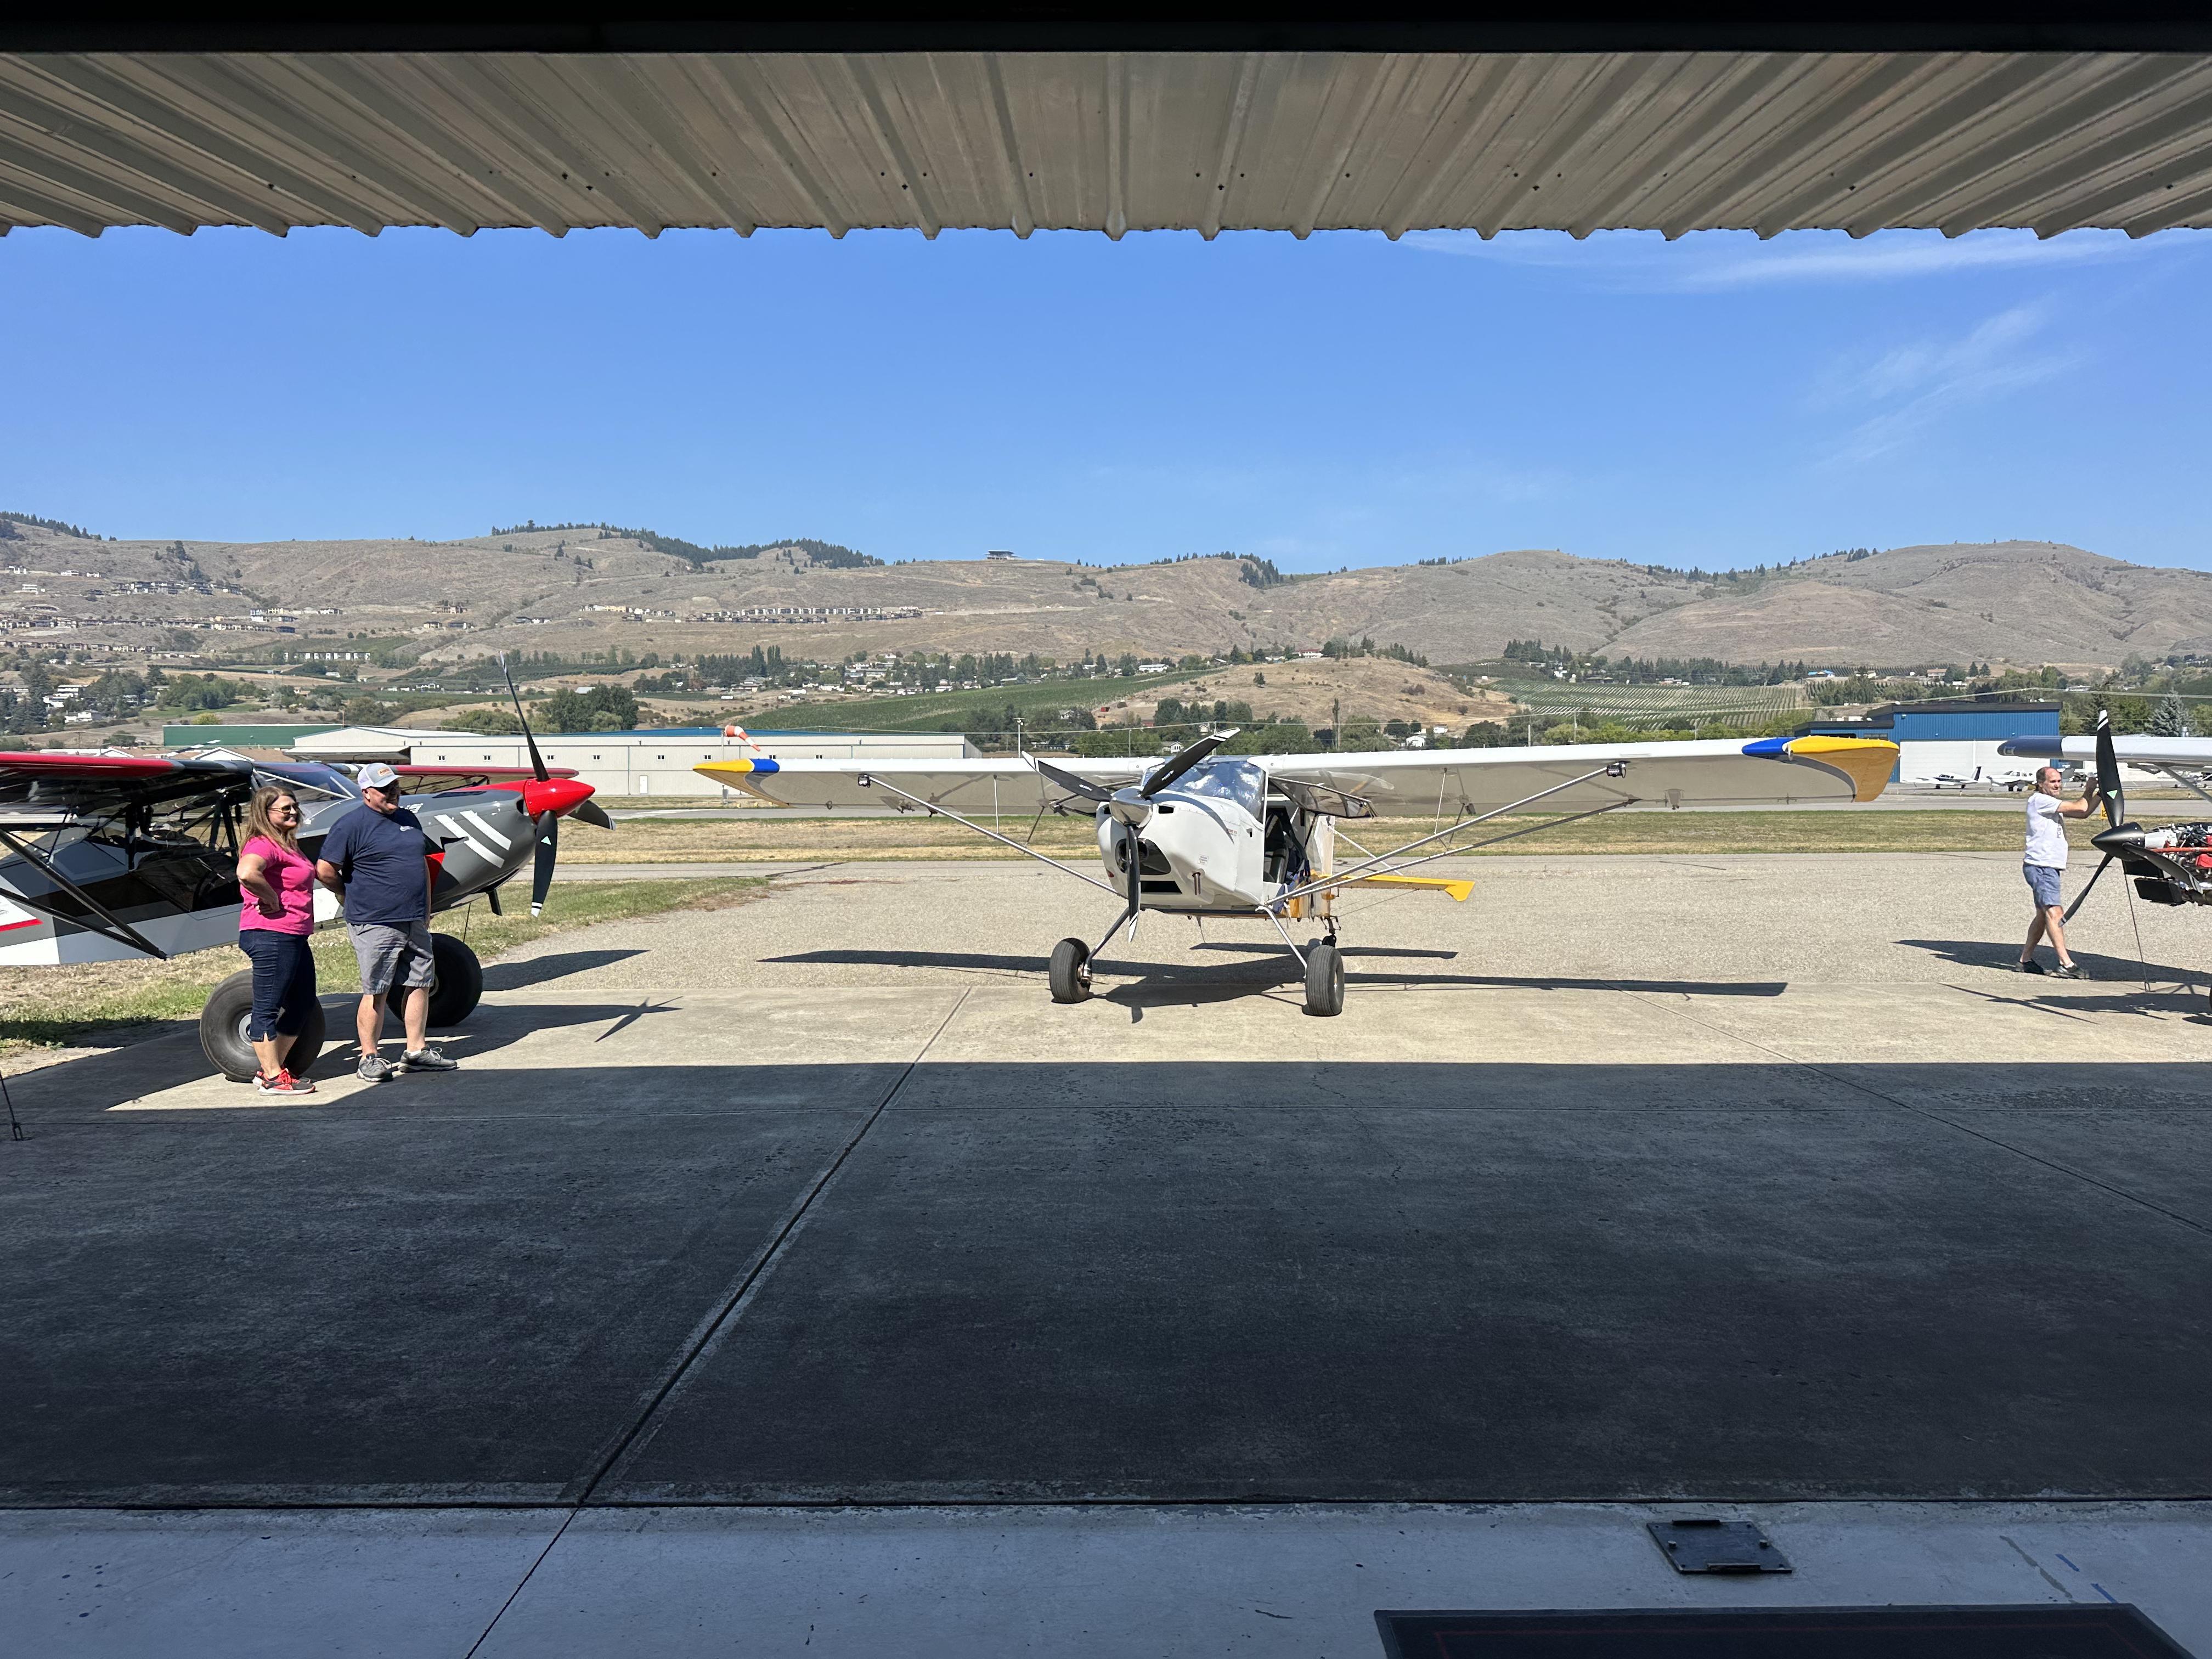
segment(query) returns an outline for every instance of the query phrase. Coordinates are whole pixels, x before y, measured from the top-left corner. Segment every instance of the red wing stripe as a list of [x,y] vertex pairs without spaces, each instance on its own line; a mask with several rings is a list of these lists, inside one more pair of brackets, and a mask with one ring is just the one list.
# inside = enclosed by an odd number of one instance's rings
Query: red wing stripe
[[178,769],[175,761],[163,757],[101,756],[64,756],[33,751],[0,754],[0,771],[61,776],[152,776]]

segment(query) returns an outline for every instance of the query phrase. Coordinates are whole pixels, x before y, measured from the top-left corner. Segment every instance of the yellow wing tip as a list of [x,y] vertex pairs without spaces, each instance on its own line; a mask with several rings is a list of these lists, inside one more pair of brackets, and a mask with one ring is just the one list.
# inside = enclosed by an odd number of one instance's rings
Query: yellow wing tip
[[1894,773],[1901,750],[1891,740],[1825,735],[1812,735],[1788,740],[1787,748],[1791,757],[1816,762],[1844,775],[1853,784],[1855,802],[1869,802],[1879,798]]

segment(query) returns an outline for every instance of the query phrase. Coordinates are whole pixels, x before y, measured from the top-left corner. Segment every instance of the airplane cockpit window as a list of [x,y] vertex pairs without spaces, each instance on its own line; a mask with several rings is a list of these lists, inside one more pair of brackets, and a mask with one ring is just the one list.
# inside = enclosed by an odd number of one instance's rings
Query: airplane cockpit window
[[1249,760],[1216,760],[1193,769],[1175,784],[1177,791],[1234,803],[1256,819],[1261,817],[1266,788],[1266,776],[1263,768]]
[[320,763],[296,763],[270,764],[256,768],[255,782],[257,786],[275,783],[298,788],[330,799],[353,799],[360,798],[360,789],[353,779],[332,767]]

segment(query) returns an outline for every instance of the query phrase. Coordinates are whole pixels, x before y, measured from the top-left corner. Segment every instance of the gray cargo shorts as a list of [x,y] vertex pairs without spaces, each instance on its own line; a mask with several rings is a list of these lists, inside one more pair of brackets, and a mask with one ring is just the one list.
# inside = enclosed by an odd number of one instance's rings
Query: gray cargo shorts
[[349,932],[356,954],[363,992],[378,995],[390,992],[397,980],[404,988],[431,988],[434,970],[430,929],[426,920],[403,925],[349,924]]

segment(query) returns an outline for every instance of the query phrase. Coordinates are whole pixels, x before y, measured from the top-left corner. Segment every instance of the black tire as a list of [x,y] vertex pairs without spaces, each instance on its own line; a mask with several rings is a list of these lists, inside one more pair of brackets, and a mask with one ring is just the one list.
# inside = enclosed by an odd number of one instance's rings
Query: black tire
[[1087,1000],[1091,994],[1089,947],[1079,939],[1069,938],[1059,942],[1051,954],[1048,967],[1048,983],[1053,1001],[1060,1004],[1076,1004]]
[[480,1001],[483,983],[482,964],[474,952],[460,939],[447,934],[433,934],[434,981],[428,1003],[427,1024],[434,1028],[451,1028],[466,1018]]
[[1313,945],[1307,953],[1305,980],[1305,1010],[1310,1015],[1332,1018],[1342,1012],[1345,988],[1345,978],[1340,951],[1334,945],[1324,942]]
[[[234,974],[220,983],[204,1007],[199,1029],[203,1052],[217,1070],[234,1081],[249,1082],[258,1072],[258,1061],[246,1033],[252,1005],[252,969]],[[302,1030],[295,1036],[283,1063],[296,1075],[304,1075],[319,1057],[325,1036],[325,1013],[319,1001],[311,1005]]]

